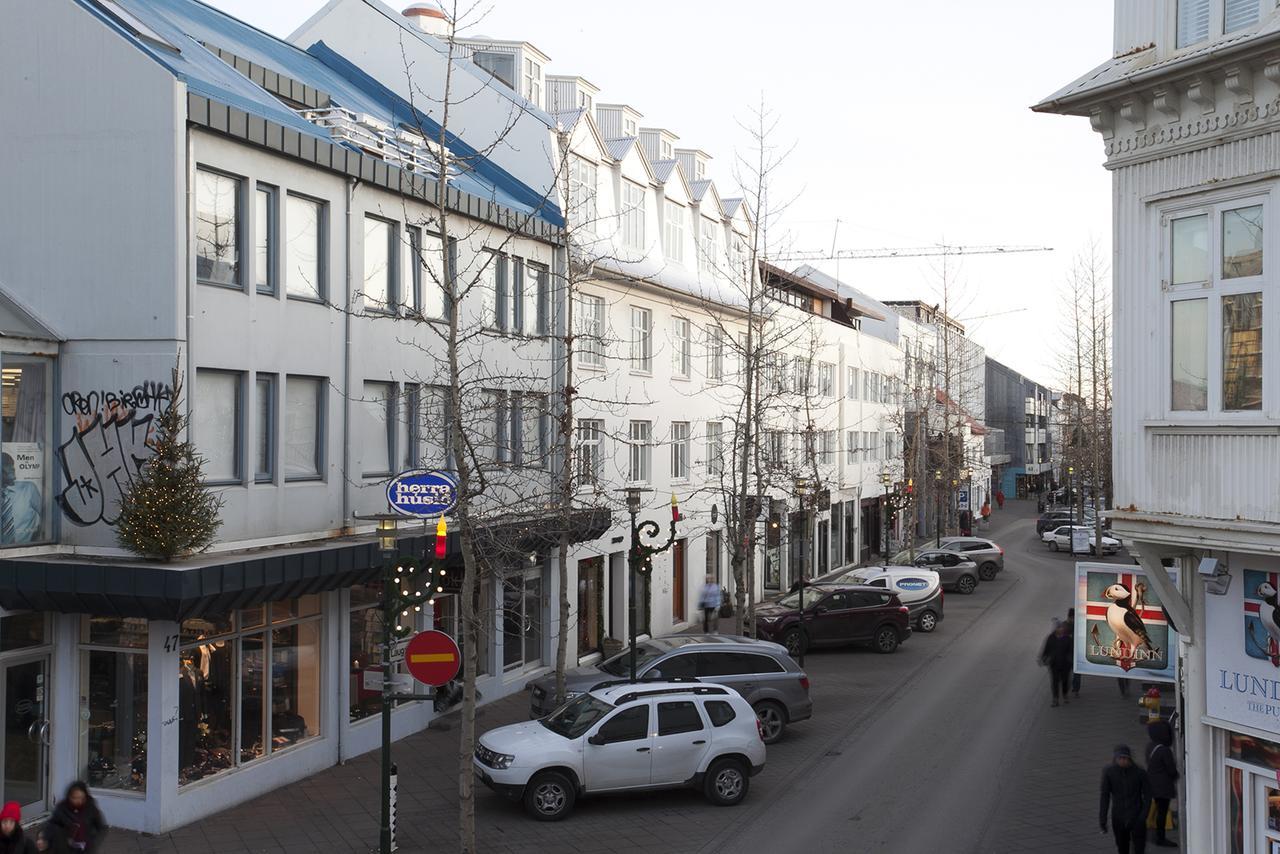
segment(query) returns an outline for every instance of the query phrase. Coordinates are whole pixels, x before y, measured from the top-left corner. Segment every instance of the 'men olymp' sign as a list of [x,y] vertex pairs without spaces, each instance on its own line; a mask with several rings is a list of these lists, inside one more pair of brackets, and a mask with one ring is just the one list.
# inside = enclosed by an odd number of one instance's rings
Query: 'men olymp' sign
[[405,515],[420,517],[434,517],[448,514],[457,504],[458,485],[452,475],[438,471],[414,470],[401,473],[391,480],[386,489],[388,503],[395,511]]

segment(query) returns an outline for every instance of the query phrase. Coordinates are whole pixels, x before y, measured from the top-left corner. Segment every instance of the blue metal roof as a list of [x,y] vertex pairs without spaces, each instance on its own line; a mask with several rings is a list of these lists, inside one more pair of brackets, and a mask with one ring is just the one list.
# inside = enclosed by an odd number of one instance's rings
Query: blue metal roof
[[[309,122],[205,48],[201,41],[327,93],[338,106],[439,138],[440,126],[321,41],[305,51],[196,0],[114,0],[117,4],[139,18],[178,49],[178,54],[134,36],[90,0],[78,0],[80,4],[119,32],[185,83],[190,91],[318,138],[333,141],[327,130]],[[446,134],[446,146],[467,170],[449,181],[457,189],[524,213],[536,212],[541,219],[558,226],[564,222],[554,199],[546,199],[453,134]]]

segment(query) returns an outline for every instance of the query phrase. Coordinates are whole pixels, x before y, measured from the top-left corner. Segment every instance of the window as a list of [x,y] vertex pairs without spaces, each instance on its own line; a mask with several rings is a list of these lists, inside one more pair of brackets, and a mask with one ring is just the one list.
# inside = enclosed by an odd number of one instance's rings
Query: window
[[395,386],[391,383],[365,381],[360,408],[362,414],[361,443],[364,477],[389,475],[393,468],[393,440],[395,420],[392,413]]
[[212,615],[183,621],[180,628],[178,714],[178,781],[180,786],[287,748],[320,733],[321,687],[321,635],[320,596],[314,594],[294,600],[276,602],[224,615]]
[[694,702],[690,701],[676,701],[658,703],[658,735],[663,736],[691,732],[696,732],[705,728]]
[[240,244],[240,192],[241,182],[237,179],[203,169],[197,169],[195,181],[195,244],[197,281],[235,287],[241,286]]
[[857,462],[857,452],[858,448],[857,431],[846,431],[846,463],[853,464]]
[[621,710],[603,724],[597,733],[605,743],[612,743],[646,739],[648,735],[649,708],[647,703]]
[[421,465],[422,455],[422,427],[423,421],[422,386],[412,383],[406,383],[403,388],[400,410],[403,414],[402,420],[405,425],[405,438],[402,471],[417,468]]
[[601,297],[588,294],[579,294],[578,299],[577,319],[579,346],[579,365],[595,367],[603,367],[605,315],[605,300]]
[[847,370],[847,388],[846,395],[848,399],[854,400],[858,399],[859,383],[859,369],[850,366]]
[[420,310],[423,317],[430,319],[448,319],[447,293],[449,285],[446,270],[453,267],[452,263],[446,266],[444,261],[445,251],[440,237],[415,230],[420,240],[418,252],[421,263],[416,271],[420,284]]
[[1182,48],[1206,40],[1209,33],[1210,0],[1177,0],[1177,23],[1176,46]]
[[421,315],[422,309],[422,256],[421,231],[416,227],[406,225],[402,230],[400,238],[399,284],[396,293],[397,300],[403,307],[405,313],[411,316]]
[[534,468],[544,468],[547,463],[550,448],[548,399],[546,395],[526,392],[521,396],[523,419],[522,432],[523,454],[523,465]]
[[631,322],[632,330],[631,353],[632,371],[648,373],[652,371],[652,310],[632,306],[631,312]]
[[254,476],[255,482],[270,482],[274,479],[275,465],[276,405],[276,375],[258,373],[255,379],[255,440],[254,444],[255,452]]
[[715,476],[721,475],[724,469],[723,458],[724,449],[723,444],[723,425],[719,422],[707,422],[706,427],[706,463],[708,475]]
[[[0,486],[4,500],[0,502],[0,545],[14,545],[43,541],[49,539],[50,497],[52,493],[51,427],[54,422],[51,406],[52,362],[47,358],[6,353],[0,356],[0,363],[3,367],[3,394],[0,398]],[[80,442],[63,445],[58,455],[68,475],[69,487],[82,475],[84,481],[60,494],[60,503],[64,512],[74,519],[90,525],[100,514],[102,492],[95,478],[83,476],[99,466],[124,467],[132,465],[132,460],[126,459],[126,446],[118,442],[112,456],[102,456],[111,449],[104,443],[91,452],[87,435]],[[0,630],[10,620],[0,620]],[[73,407],[79,418],[81,409]]]
[[676,480],[686,480],[689,476],[690,450],[690,426],[688,422],[673,422],[671,428],[671,479]]
[[552,333],[551,322],[551,297],[550,272],[545,266],[528,264],[528,273],[534,280],[534,297],[536,301],[534,312],[535,330],[537,335],[548,335]]
[[578,629],[578,656],[583,656],[600,651],[604,633],[602,617],[603,613],[603,556],[595,557],[578,560],[578,591],[576,616]]
[[323,251],[324,247],[325,211],[322,203],[306,198],[290,194],[287,198],[286,212],[287,246],[286,288],[288,296],[306,299],[323,300],[325,293]]
[[1171,409],[1178,411],[1206,411],[1208,399],[1208,326],[1207,311],[1208,301],[1204,299],[1174,301],[1171,305],[1171,339],[1172,347],[1171,362],[1172,368]]
[[715,272],[719,263],[718,252],[718,241],[717,230],[721,227],[719,223],[705,218],[700,218],[701,224],[701,231],[699,269],[705,272]]
[[689,320],[684,318],[673,318],[672,345],[673,374],[678,377],[687,378],[691,375],[691,325]]
[[[349,652],[350,677],[349,688],[349,720],[353,722],[374,716],[381,711],[383,673],[382,650],[381,580],[351,586],[349,615],[350,629]],[[391,670],[395,676],[406,673],[402,660],[394,664]],[[393,701],[393,706],[399,706],[408,701]]]
[[577,155],[571,155],[569,165],[569,205],[568,216],[573,226],[580,227],[589,232],[593,232],[597,218],[597,165]]
[[725,337],[723,329],[717,325],[707,326],[708,354],[707,379],[719,381],[724,378]]
[[1262,409],[1262,293],[1245,293],[1222,297],[1223,373],[1222,408],[1227,411],[1258,410]]
[[645,249],[645,190],[640,186],[624,180],[622,184],[623,193],[622,220],[622,237],[624,245],[631,248],[640,249]]
[[1261,275],[1263,271],[1263,209],[1261,205],[1224,211],[1222,217],[1222,278],[1226,279]]
[[794,362],[794,369],[792,390],[794,394],[801,395],[807,394],[812,387],[812,379],[811,374],[812,368],[812,364],[810,360],[800,357],[795,357]]
[[602,462],[601,444],[604,425],[601,419],[579,419],[577,426],[577,452],[579,477],[583,483],[599,483]]
[[783,432],[779,430],[767,430],[766,435],[766,455],[771,468],[782,468],[786,462],[786,455],[785,438]]
[[507,276],[508,272],[507,257],[491,252],[484,273],[485,280],[479,284],[484,302],[483,323],[488,328],[503,331],[507,329],[508,321]]
[[542,71],[539,63],[531,59],[525,58],[523,67],[524,71],[523,80],[524,85],[522,94],[529,101],[541,107],[541,75]]
[[818,368],[818,395],[825,397],[834,397],[835,365],[827,363],[819,363]]
[[623,122],[624,132],[624,136],[629,137],[635,137],[637,128],[635,120],[628,118],[624,118]]
[[276,236],[278,229],[277,191],[272,187],[259,183],[256,186],[254,220],[255,248],[254,279],[258,292],[266,294],[276,294]]
[[394,300],[393,278],[395,274],[393,259],[395,255],[395,226],[391,223],[377,218],[366,216],[364,238],[364,265],[363,298],[367,310],[386,313],[390,310]]
[[1256,24],[1259,19],[1259,0],[1224,0],[1223,33],[1229,34]]
[[668,260],[677,263],[683,264],[684,256],[685,208],[667,199],[664,203],[664,225],[663,248]]
[[428,467],[437,466],[452,470],[455,466],[453,451],[451,446],[452,428],[452,407],[448,388],[433,385],[421,387],[423,416],[422,424],[424,435],[424,465]]
[[503,390],[486,390],[484,394],[490,419],[490,432],[491,460],[498,462],[510,462],[512,458],[512,420],[508,393]]
[[197,369],[195,420],[200,436],[198,444],[200,452],[205,459],[204,476],[209,483],[232,483],[241,481],[240,455],[241,405],[241,373],[235,372]]
[[768,656],[755,653],[729,652],[697,653],[698,670],[696,675],[700,678],[777,673],[785,672],[783,667],[774,659]]
[[827,430],[821,432],[819,437],[820,445],[819,449],[820,461],[825,464],[831,464],[835,462],[835,437],[836,435],[834,430]]
[[632,483],[646,483],[650,481],[651,465],[651,421],[631,421],[629,433],[630,443],[630,462],[628,474],[628,481]]
[[709,700],[704,703],[704,708],[711,722],[713,727],[722,727],[735,720],[736,714],[731,704],[727,702],[719,700]]
[[286,480],[320,479],[323,460],[322,428],[325,408],[325,379],[290,375],[286,378],[285,391],[285,411],[284,472]]
[[1172,220],[1172,277],[1171,281],[1174,285],[1206,281],[1209,277],[1208,242],[1208,214],[1202,214]]
[[511,309],[511,317],[510,330],[516,334],[524,334],[527,321],[527,313],[525,309],[526,290],[524,261],[520,258],[512,258],[510,267],[511,279],[510,297]]
[[108,616],[83,616],[81,620],[80,671],[81,675],[80,776],[97,789],[145,791],[147,766],[145,745],[148,716],[148,624],[145,619]]

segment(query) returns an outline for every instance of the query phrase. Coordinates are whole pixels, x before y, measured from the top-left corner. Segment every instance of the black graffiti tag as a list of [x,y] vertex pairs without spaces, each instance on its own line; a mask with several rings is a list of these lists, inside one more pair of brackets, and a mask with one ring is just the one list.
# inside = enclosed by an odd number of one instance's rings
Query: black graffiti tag
[[78,525],[87,526],[102,522],[113,526],[119,517],[119,502],[126,489],[153,453],[148,444],[153,427],[154,413],[143,415],[124,409],[115,409],[107,414],[98,413],[91,419],[78,418],[71,438],[57,449],[66,486],[57,501],[69,520]]
[[69,391],[62,395],[62,409],[65,414],[83,417],[92,416],[99,413],[113,413],[121,409],[159,412],[172,397],[172,387],[159,381],[147,380],[128,390],[92,390],[87,392]]

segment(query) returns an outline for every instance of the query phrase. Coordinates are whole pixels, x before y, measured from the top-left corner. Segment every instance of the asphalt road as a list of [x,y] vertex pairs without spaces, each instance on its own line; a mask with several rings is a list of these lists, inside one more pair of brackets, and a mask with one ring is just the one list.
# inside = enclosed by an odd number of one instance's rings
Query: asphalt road
[[1036,537],[1032,520],[1026,516],[996,535],[1006,550],[1006,572],[971,597],[947,596],[948,618],[933,636],[914,635],[904,648],[929,654],[869,710],[848,723],[845,732],[823,754],[769,787],[774,793],[767,801],[753,800],[752,816],[720,834],[701,849],[705,852],[741,852],[767,839],[769,852],[886,851],[980,852],[990,825],[1013,794],[1027,743],[1048,700],[1047,677],[1034,658],[1054,616],[1063,616],[1070,601],[1074,562],[1068,555],[1049,553]]

